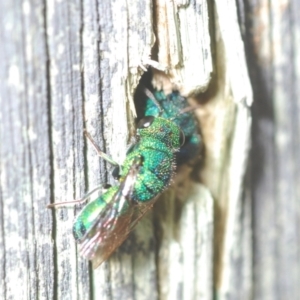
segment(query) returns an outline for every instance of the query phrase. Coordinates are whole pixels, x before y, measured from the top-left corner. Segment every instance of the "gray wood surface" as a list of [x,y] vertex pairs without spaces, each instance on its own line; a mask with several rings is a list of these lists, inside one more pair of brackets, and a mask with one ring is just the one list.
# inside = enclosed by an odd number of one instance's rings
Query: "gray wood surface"
[[52,233],[54,224],[52,211],[45,210],[45,205],[53,196],[53,181],[51,141],[49,137],[50,130],[49,105],[51,97],[49,89],[48,56],[45,35],[45,21],[43,17],[43,6],[41,2],[37,2],[30,14],[28,5],[21,6],[22,2],[9,2],[1,1],[0,5],[1,17],[1,65],[0,69],[1,75],[1,127],[1,214],[1,244],[0,249],[1,273],[0,294],[2,299],[23,299],[52,298],[55,293],[56,279],[53,275],[55,266],[55,251]]
[[[0,1],[0,299],[171,299],[299,299],[300,260],[299,253],[299,167],[299,81],[300,71],[299,0],[272,1],[232,0],[121,1],[99,0],[68,1],[38,0]],[[93,148],[84,138],[83,129],[87,129],[102,149],[120,163],[124,160],[127,147],[134,135],[135,108],[133,102],[134,91],[150,58],[169,73],[154,70],[153,85],[166,91],[176,88],[198,107],[196,112],[205,146],[201,164],[179,170],[172,186],[162,194],[154,208],[140,223],[131,235],[109,260],[95,270],[80,256],[71,231],[74,218],[81,208],[75,207],[48,210],[46,204],[79,198],[87,191],[101,184],[114,182],[111,176],[112,167],[97,156]]]
[[254,280],[253,295],[255,299],[300,299],[300,270],[299,266],[300,256],[300,240],[299,227],[300,205],[299,180],[300,172],[299,137],[299,128],[300,56],[300,0],[291,1],[247,1],[245,9],[248,13],[246,29],[247,52],[251,78],[254,91],[253,120],[253,146],[251,156],[252,189],[253,201],[253,262]]

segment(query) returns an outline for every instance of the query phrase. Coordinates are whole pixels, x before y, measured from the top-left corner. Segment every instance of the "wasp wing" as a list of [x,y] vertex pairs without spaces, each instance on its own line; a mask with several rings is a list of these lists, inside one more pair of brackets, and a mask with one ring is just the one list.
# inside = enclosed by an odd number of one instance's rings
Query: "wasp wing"
[[115,249],[124,241],[131,230],[134,217],[137,205],[131,199],[131,197],[138,174],[142,163],[142,158],[137,156],[127,174],[114,194],[112,199],[95,219],[90,229],[81,240],[80,249],[81,255],[90,260],[93,260],[93,265],[95,268],[108,258]]
[[116,221],[114,230],[110,232],[111,233],[105,237],[99,245],[95,255],[92,259],[92,263],[94,270],[111,255],[125,240],[146,212],[152,208],[155,201],[156,201],[157,197],[149,201],[145,204],[139,203],[132,203],[128,209],[125,215],[119,216]]

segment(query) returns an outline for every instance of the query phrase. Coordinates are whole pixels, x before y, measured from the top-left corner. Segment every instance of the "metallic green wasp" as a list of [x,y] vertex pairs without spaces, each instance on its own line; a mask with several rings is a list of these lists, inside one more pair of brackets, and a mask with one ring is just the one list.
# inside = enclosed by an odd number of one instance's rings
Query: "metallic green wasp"
[[[75,219],[73,227],[73,234],[75,239],[80,245],[80,251],[83,256],[93,261],[93,266],[96,267],[109,257],[112,252],[126,239],[129,233],[135,226],[140,219],[153,205],[158,195],[167,187],[175,172],[175,154],[184,141],[184,135],[180,129],[173,121],[159,117],[147,116],[140,121],[137,127],[137,141],[130,149],[123,164],[120,169],[120,173],[118,185],[111,187],[99,197],[86,205]],[[91,191],[88,195],[79,201],[82,201],[91,195]]]

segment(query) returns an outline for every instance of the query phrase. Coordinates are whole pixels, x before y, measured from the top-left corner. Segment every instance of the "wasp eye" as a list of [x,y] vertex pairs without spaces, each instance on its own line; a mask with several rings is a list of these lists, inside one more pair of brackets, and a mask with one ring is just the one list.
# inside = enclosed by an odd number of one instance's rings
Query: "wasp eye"
[[185,141],[185,135],[181,129],[180,132],[180,140],[179,138],[180,147],[182,147],[184,145]]
[[152,116],[148,116],[144,118],[139,121],[137,125],[137,128],[141,129],[144,128],[148,128],[153,122],[155,118]]

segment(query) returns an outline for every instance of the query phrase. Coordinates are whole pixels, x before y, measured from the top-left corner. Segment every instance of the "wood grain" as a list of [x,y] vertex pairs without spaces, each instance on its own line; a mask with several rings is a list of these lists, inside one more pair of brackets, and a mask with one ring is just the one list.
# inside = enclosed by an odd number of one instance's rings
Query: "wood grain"
[[[298,0],[263,1],[245,0],[234,1],[176,0],[135,1],[81,0],[70,1],[38,0],[0,1],[0,299],[7,299],[273,299],[299,299],[299,293],[299,188],[299,116],[299,13],[300,5]],[[179,170],[173,185],[159,198],[156,206],[140,223],[128,239],[112,257],[95,271],[79,254],[71,232],[73,220],[80,208],[47,209],[46,204],[79,198],[87,191],[101,184],[114,182],[111,176],[112,167],[98,157],[93,148],[85,139],[83,132],[85,127],[102,149],[120,163],[124,160],[127,147],[134,137],[135,125],[134,92],[151,57],[167,72],[153,71],[155,85],[166,90],[176,88],[198,107],[196,112],[204,143],[201,163]]]
[[300,70],[299,59],[299,49],[300,45],[299,32],[299,13],[300,5],[299,1],[263,1],[259,3],[250,0],[247,4],[247,9],[251,17],[246,24],[249,64],[255,99],[253,109],[253,147],[251,156],[252,168],[253,217],[254,283],[254,299],[299,299],[300,291],[298,283],[300,278],[299,259],[299,190],[298,186],[299,178],[299,83]]

